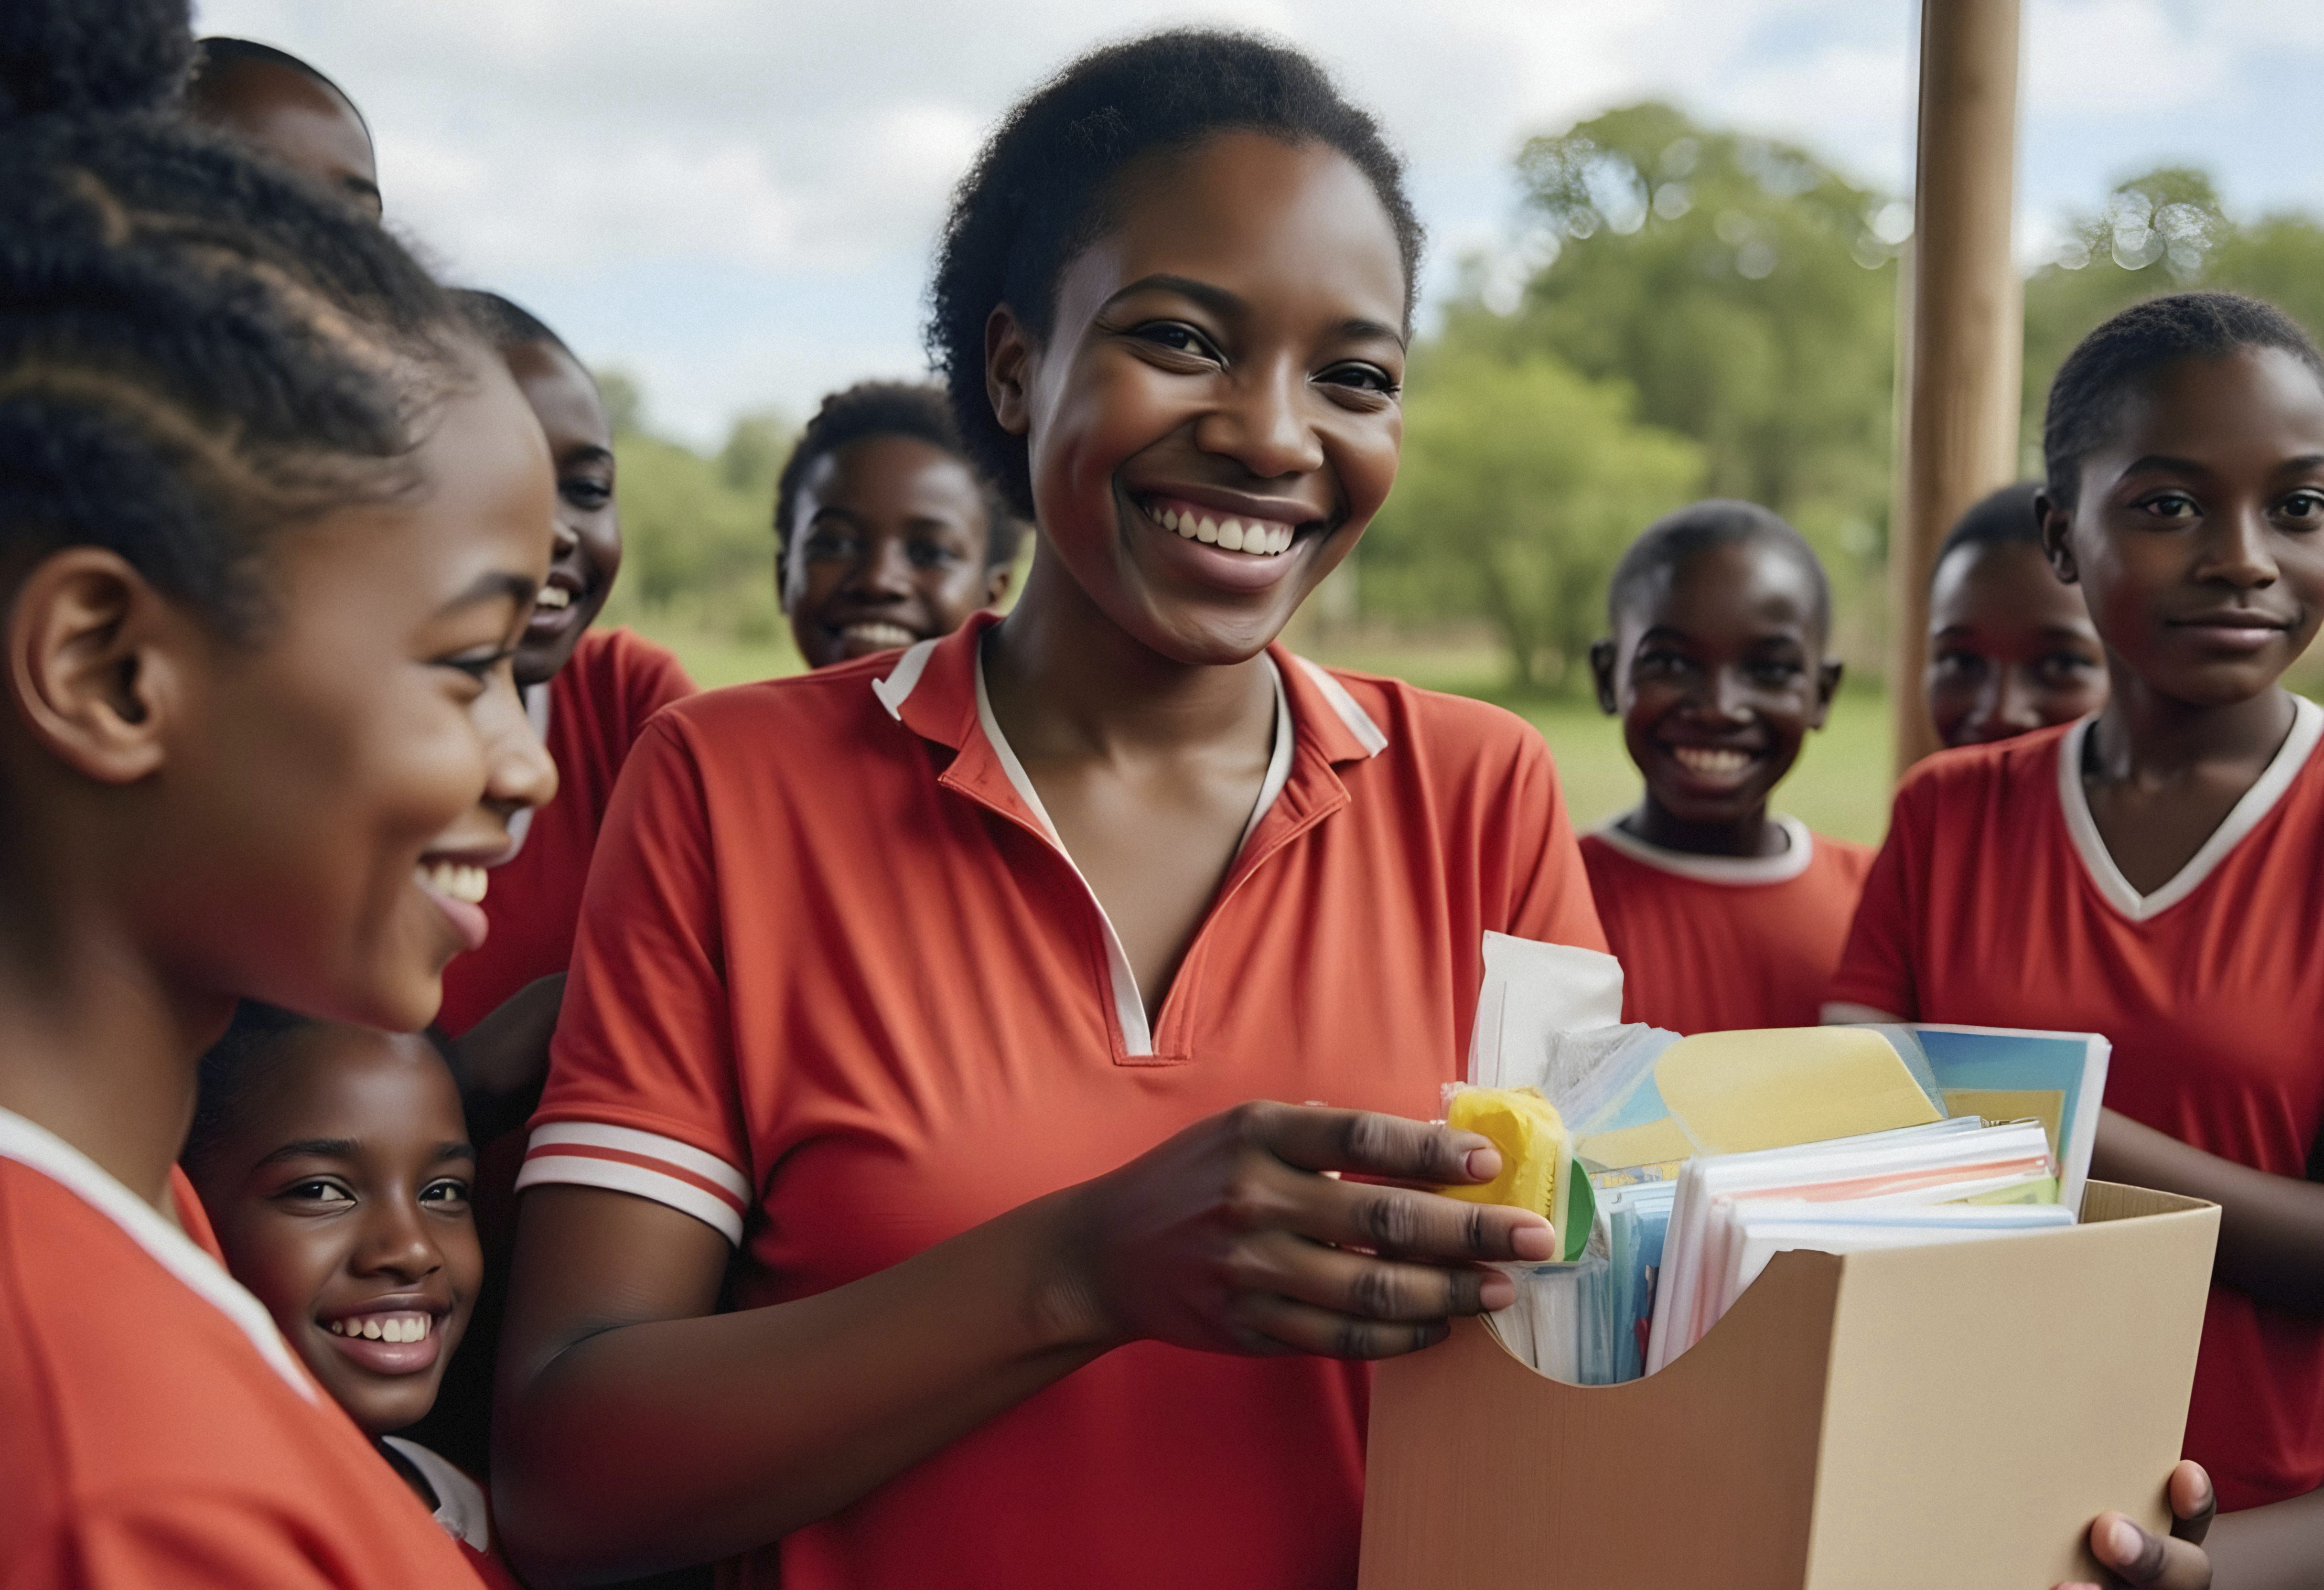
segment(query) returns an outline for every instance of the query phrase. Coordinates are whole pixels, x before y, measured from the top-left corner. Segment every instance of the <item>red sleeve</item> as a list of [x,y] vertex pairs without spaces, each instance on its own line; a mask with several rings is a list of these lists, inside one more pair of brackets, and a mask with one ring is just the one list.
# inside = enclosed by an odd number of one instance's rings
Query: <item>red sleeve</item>
[[1924,776],[1909,778],[1895,796],[1887,836],[1868,870],[1839,968],[1826,994],[1826,1002],[1859,1005],[1912,1020],[1918,1019],[1920,1007],[1916,979],[1925,887],[1931,863],[1930,838],[1936,785]]
[[1586,869],[1563,800],[1551,754],[1537,734],[1526,734],[1510,775],[1506,832],[1510,884],[1505,917],[1496,929],[1521,938],[1610,952],[1594,903]]
[[[382,1585],[398,1572],[395,1566],[364,1559],[361,1542],[328,1538],[313,1527],[257,1511],[240,1497],[196,1494],[147,1494],[97,1502],[82,1509],[53,1548],[52,1567],[40,1561],[37,1550],[7,1565],[30,1574],[9,1584],[73,1585],[78,1590],[348,1590]],[[479,1590],[447,1536],[440,1560],[430,1560],[429,1576],[413,1583],[433,1590]]]
[[518,1187],[558,1181],[603,1187],[655,1199],[698,1218],[737,1242],[752,1197],[752,1160],[734,1076],[722,920],[703,772],[678,718],[666,713],[649,725],[630,757],[607,813],[587,882],[547,1083]]

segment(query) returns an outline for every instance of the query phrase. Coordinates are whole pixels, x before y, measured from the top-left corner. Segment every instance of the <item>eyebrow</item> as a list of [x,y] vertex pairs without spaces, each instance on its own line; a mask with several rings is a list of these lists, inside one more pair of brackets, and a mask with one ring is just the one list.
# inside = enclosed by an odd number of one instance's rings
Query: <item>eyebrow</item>
[[[1170,291],[1190,299],[1224,317],[1238,316],[1248,310],[1247,301],[1229,290],[1197,279],[1166,272],[1150,274],[1124,286],[1106,300],[1107,308],[1127,296],[1147,290]],[[1401,348],[1405,345],[1405,333],[1396,326],[1362,317],[1351,317],[1339,322],[1333,329],[1338,335],[1359,339],[1379,338],[1394,342]]]
[[257,1163],[262,1166],[296,1158],[353,1158],[357,1151],[357,1143],[352,1138],[311,1138],[293,1141],[283,1144],[262,1158]]
[[612,449],[593,444],[585,444],[570,450],[566,462],[572,463],[613,462],[615,455]]
[[509,571],[493,571],[480,576],[461,593],[446,602],[438,611],[439,614],[504,597],[521,606],[530,606],[538,593],[538,583],[525,575]]
[[447,1141],[436,1144],[432,1157],[436,1160],[456,1159],[474,1163],[477,1159],[477,1152],[471,1143],[464,1141]]

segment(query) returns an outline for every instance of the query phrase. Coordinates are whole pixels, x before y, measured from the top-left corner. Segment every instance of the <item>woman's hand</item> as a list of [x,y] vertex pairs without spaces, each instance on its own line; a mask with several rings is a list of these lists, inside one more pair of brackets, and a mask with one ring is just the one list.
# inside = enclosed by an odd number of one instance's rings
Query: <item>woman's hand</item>
[[2153,1536],[2118,1512],[2102,1513],[2089,1528],[2091,1552],[2116,1576],[2107,1588],[2083,1584],[2059,1586],[2059,1590],[2113,1590],[2116,1586],[2153,1586],[2156,1590],[2209,1590],[2213,1579],[2210,1562],[2201,1546],[2215,1516],[2216,1498],[2205,1470],[2191,1461],[2181,1461],[2173,1469],[2166,1486],[2174,1520],[2169,1539]]
[[1516,1295],[1509,1278],[1478,1266],[1485,1261],[1546,1261],[1554,1256],[1553,1227],[1541,1217],[1512,1208],[1469,1204],[1411,1188],[1340,1180],[1325,1172],[1440,1185],[1489,1181],[1499,1170],[1499,1154],[1483,1136],[1380,1114],[1253,1102],[1197,1123],[1129,1164],[1068,1191],[1066,1271],[1055,1300],[1067,1335],[1103,1346],[1149,1338],[1202,1350],[1262,1356],[1297,1352],[1354,1358],[1393,1356],[1441,1340],[1450,1318],[1505,1307]]

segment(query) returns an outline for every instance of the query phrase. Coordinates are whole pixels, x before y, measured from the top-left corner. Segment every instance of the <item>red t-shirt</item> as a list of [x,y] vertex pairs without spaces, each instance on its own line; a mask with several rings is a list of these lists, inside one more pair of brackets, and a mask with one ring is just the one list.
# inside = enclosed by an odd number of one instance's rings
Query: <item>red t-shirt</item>
[[1794,819],[1777,817],[1789,842],[1785,851],[1766,859],[1702,856],[1664,850],[1609,826],[1582,837],[1580,845],[1601,924],[1624,971],[1623,1018],[1681,1033],[1815,1025],[1874,853],[1871,848],[1812,833]]
[[[2292,733],[2273,763],[2176,878],[2143,898],[2122,878],[2090,818],[2080,771],[2088,721],[1930,758],[1904,784],[1830,997],[1917,1020],[2102,1033],[2114,1046],[2104,1102],[2126,1115],[2212,1153],[2275,1174],[2301,1178],[2324,1121],[2324,912],[2318,908],[2324,863],[2324,711],[2301,700]],[[2214,1288],[2208,1309],[2185,1448],[2211,1471],[2223,1509],[2246,1508],[2305,1493],[2324,1484],[2324,1318],[2258,1304],[2242,1291]]]
[[[23,1117],[0,1110],[0,1582],[15,1590],[478,1590],[457,1548],[299,1363],[262,1306],[194,1242],[70,1146]],[[180,1218],[198,1237],[208,1229],[173,1176]]]
[[[1112,932],[982,706],[978,620],[955,636],[799,677],[706,694],[661,714],[641,740],[616,798],[591,880],[546,1097],[521,1185],[577,1181],[657,1199],[706,1221],[741,1247],[734,1294],[745,1308],[805,1297],[863,1277],[1038,1197],[1112,1169],[1194,1121],[1254,1098],[1434,1116],[1466,1052],[1486,929],[1603,950],[1549,757],[1537,733],[1501,710],[1268,653],[1281,685],[1274,767],[1247,837],[1152,1026]],[[1361,1365],[1314,1358],[1246,1359],[1140,1342],[1106,1356],[929,1457],[857,1503],[727,1567],[726,1584],[816,1590],[953,1586],[1288,1590],[1354,1585],[1369,1379]]]
[[455,959],[444,972],[438,1028],[456,1038],[533,979],[567,970],[586,877],[620,769],[644,725],[663,705],[693,694],[695,687],[672,653],[623,628],[585,632],[567,663],[547,684],[545,744],[559,772],[558,794],[532,816],[516,856],[492,870],[484,907],[491,930],[483,948]]

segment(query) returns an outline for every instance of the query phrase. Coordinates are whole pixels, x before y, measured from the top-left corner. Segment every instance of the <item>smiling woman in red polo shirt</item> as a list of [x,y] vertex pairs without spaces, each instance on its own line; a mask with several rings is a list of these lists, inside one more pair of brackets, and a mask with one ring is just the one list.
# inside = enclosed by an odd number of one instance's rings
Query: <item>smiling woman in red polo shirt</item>
[[1380,134],[1302,57],[1244,37],[1167,33],[1090,55],[1009,115],[956,199],[936,282],[935,347],[968,439],[1041,538],[1019,606],[906,652],[690,699],[655,719],[623,771],[591,878],[549,1082],[531,1144],[503,1374],[496,1498],[504,1539],[535,1585],[577,1584],[727,1557],[726,1583],[806,1590],[890,1586],[1345,1587],[1355,1581],[1369,1358],[1425,1346],[1510,1286],[1471,1261],[1547,1252],[1539,1218],[1321,1172],[1428,1181],[1482,1179],[1498,1163],[1483,1139],[1426,1126],[1464,1051],[1486,929],[1603,951],[1578,854],[1539,736],[1499,709],[1306,664],[1274,643],[1299,601],[1348,553],[1392,483],[1418,232]]
[[[1347,554],[1394,478],[1416,226],[1379,133],[1297,55],[1223,35],[1172,34],[1092,56],[1017,112],[961,195],[940,271],[939,353],[984,460],[1040,525],[1040,550],[1016,611],[906,652],[697,698],[658,718],[632,753],[592,872],[550,1081],[528,1163],[495,1477],[507,1539],[537,1582],[556,1583],[737,1555],[732,1583],[1329,1586],[1353,1577],[1367,1357],[1422,1346],[1508,1285],[1465,1261],[1546,1251],[1543,1223],[1317,1172],[1462,1181],[1491,1165],[1483,1140],[1425,1126],[1465,1045],[1483,930],[1603,949],[1548,758],[1536,734],[1497,709],[1312,666],[1270,643],[1302,597]],[[1047,211],[1021,213],[1026,163],[1041,166]],[[1072,132],[1111,114],[1111,143]],[[733,1313],[716,1312],[734,1249]]]

